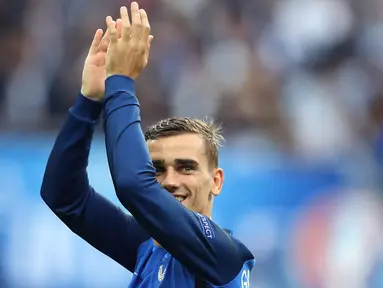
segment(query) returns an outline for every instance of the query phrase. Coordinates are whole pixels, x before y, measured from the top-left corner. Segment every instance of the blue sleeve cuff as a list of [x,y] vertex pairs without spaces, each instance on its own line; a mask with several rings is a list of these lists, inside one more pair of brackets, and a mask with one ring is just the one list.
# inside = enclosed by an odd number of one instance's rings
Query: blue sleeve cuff
[[105,82],[105,96],[104,101],[106,101],[111,97],[116,94],[120,92],[127,93],[130,95],[135,96],[135,82],[132,78],[121,75],[113,75],[109,77],[108,77]]
[[92,100],[86,97],[80,93],[76,99],[76,100],[73,106],[70,110],[71,113],[78,118],[88,122],[96,122],[99,118],[101,114],[102,108],[102,103],[94,100]]

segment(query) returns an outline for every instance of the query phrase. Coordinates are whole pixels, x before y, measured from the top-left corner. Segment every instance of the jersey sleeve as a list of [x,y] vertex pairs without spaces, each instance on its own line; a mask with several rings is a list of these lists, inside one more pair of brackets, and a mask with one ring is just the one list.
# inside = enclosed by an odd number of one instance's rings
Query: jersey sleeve
[[246,261],[253,258],[251,252],[242,244],[227,233],[207,217],[195,213],[187,209],[159,184],[155,177],[155,170],[153,166],[140,124],[140,115],[139,102],[135,96],[134,85],[134,80],[123,76],[111,76],[106,81],[106,97],[104,101],[104,126],[107,152],[110,169],[117,196],[120,201],[132,214],[141,226],[171,254],[194,274],[215,285],[225,285],[234,279],[241,269]]
[[88,159],[94,128],[101,113],[102,104],[98,103],[79,95],[74,106],[70,109],[69,114],[56,140],[48,160],[40,192],[43,200],[49,207],[70,229],[97,249],[113,259],[130,271],[134,270],[137,250],[140,244],[150,236],[141,228],[135,220],[94,190],[89,184],[87,170]]

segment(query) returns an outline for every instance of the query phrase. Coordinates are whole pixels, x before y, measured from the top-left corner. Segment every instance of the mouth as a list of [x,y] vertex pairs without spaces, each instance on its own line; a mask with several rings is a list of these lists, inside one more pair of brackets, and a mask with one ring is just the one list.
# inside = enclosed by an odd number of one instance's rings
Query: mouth
[[175,198],[181,203],[188,197],[186,196],[178,196],[174,195]]

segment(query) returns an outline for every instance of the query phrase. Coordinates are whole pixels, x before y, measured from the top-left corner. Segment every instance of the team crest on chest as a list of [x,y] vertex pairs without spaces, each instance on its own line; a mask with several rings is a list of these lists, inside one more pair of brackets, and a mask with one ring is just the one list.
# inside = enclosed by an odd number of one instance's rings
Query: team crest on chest
[[166,268],[164,269],[162,264],[159,268],[158,273],[158,281],[161,281],[159,282],[163,281],[164,277],[165,277],[166,269]]

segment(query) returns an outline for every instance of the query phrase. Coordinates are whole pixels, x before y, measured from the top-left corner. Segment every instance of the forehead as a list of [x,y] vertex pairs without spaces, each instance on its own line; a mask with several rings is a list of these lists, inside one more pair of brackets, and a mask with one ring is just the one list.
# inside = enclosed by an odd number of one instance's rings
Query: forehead
[[200,136],[196,134],[188,133],[184,134],[172,136],[162,137],[155,140],[148,140],[147,142],[150,153],[153,160],[160,160],[171,161],[174,159],[190,159],[195,160],[199,162],[203,161],[206,157],[206,151],[204,139]]

